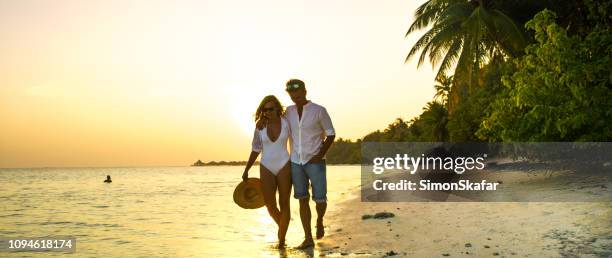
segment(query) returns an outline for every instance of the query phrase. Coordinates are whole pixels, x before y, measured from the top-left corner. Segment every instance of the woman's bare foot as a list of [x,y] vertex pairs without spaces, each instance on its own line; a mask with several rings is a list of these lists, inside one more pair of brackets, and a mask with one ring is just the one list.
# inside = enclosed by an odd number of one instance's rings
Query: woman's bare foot
[[314,246],[314,242],[312,238],[308,239],[307,239],[303,241],[300,245],[295,248],[299,249],[305,249],[310,248]]
[[286,248],[286,245],[284,240],[282,241],[279,240],[279,242],[276,247],[276,249],[282,250]]

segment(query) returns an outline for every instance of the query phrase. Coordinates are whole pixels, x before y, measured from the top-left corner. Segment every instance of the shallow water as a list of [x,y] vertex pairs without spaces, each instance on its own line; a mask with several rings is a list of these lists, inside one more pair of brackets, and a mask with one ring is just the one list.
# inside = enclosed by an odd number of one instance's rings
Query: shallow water
[[[47,168],[25,169],[0,169],[0,237],[39,237],[59,235],[75,236],[77,240],[76,256],[135,257],[168,256],[173,257],[242,257],[247,256],[262,257],[277,257],[285,254],[272,248],[276,241],[276,225],[263,208],[252,210],[240,209],[232,200],[233,188],[240,182],[243,166],[220,166],[216,167],[155,167],[133,168]],[[360,183],[360,166],[328,166],[328,197],[330,204],[329,210],[334,208],[333,204],[353,196]],[[303,239],[298,210],[298,202],[293,198],[291,203],[292,215],[287,240],[289,246],[297,246]],[[58,252],[38,253],[4,253],[0,256],[31,257],[66,256]],[[307,254],[290,248],[286,253],[290,256],[303,256]],[[112,176],[113,184],[102,183],[107,174]],[[259,176],[259,167],[251,169],[251,176]],[[310,255],[318,255],[317,248]],[[314,215],[314,202],[310,204]]]

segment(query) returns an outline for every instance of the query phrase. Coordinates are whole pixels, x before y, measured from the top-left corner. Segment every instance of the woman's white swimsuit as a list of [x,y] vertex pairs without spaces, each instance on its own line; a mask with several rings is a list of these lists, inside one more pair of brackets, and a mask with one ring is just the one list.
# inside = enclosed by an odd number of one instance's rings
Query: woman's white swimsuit
[[290,129],[288,121],[283,117],[281,117],[281,131],[277,139],[273,141],[268,137],[267,130],[267,126],[260,130],[256,128],[254,134],[252,144],[252,151],[258,152],[262,152],[260,163],[262,165],[275,175],[277,175],[287,162],[289,161],[290,157],[287,148],[287,143],[290,133]]

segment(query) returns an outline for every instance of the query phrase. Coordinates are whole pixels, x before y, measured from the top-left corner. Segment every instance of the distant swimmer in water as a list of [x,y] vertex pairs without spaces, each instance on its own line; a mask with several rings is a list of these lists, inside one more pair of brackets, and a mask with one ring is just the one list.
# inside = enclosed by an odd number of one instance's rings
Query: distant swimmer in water
[[106,183],[112,183],[111,176],[109,175],[107,175],[107,177],[105,181],[103,182]]

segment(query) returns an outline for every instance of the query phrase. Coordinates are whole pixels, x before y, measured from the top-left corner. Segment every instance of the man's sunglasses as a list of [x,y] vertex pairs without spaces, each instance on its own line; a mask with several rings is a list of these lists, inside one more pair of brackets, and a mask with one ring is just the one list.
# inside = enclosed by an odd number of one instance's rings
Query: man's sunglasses
[[291,91],[301,88],[301,85],[299,84],[290,84],[286,86],[286,91]]

